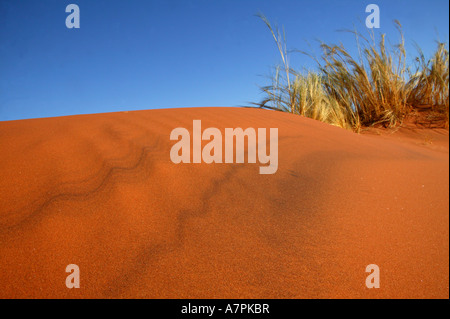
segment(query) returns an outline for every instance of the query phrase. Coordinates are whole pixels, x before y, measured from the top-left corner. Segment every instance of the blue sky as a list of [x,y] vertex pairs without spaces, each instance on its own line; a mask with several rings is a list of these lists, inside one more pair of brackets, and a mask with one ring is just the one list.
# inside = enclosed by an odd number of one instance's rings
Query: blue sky
[[[269,84],[264,76],[270,74],[271,67],[281,61],[269,32],[260,19],[254,16],[259,10],[273,22],[286,28],[288,49],[308,50],[307,40],[318,53],[316,39],[351,46],[355,43],[352,35],[335,31],[356,26],[364,31],[365,7],[371,3],[378,4],[381,12],[381,27],[377,32],[386,33],[393,43],[399,38],[391,20],[398,19],[402,23],[410,58],[414,55],[413,40],[421,46],[427,56],[435,49],[435,40],[448,41],[449,15],[449,4],[447,0],[397,0],[380,1],[342,0],[338,1],[324,0],[182,0],[178,1],[136,0],[20,0],[0,0],[0,120],[7,120],[91,113],[174,107],[246,105],[263,99],[258,86]],[[66,29],[65,22],[67,15],[65,8],[72,2],[80,7],[81,29]],[[293,68],[314,68],[314,63],[305,56],[295,54],[290,57]]]

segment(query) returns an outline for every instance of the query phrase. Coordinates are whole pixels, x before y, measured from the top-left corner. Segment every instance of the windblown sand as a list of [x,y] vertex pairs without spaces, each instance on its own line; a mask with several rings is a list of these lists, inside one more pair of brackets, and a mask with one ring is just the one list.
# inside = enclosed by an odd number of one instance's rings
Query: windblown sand
[[[387,135],[356,134],[299,116],[265,110],[233,108],[191,108],[84,115],[54,118],[0,122],[0,298],[343,298],[449,298],[449,170],[448,131],[431,130],[425,134],[407,133]],[[275,175],[259,175],[259,164],[173,164],[170,159],[170,132],[178,126],[192,130],[193,119],[201,119],[204,128],[279,128],[279,168]],[[80,267],[81,289],[68,289],[65,285],[67,264],[76,264]],[[380,268],[380,289],[368,289],[365,285],[367,264],[377,264]]]

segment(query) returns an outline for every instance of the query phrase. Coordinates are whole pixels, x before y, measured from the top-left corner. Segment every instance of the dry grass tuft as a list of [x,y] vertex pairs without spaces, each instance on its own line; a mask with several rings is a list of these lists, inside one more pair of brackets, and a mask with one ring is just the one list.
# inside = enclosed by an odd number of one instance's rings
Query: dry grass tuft
[[284,32],[282,37],[277,28],[273,28],[265,16],[259,15],[271,32],[278,48],[283,62],[283,66],[276,66],[271,85],[261,88],[266,96],[260,103],[254,103],[261,107],[273,109],[301,115],[351,130],[358,131],[364,126],[379,124],[390,127],[397,126],[419,106],[430,105],[434,114],[444,118],[448,128],[449,108],[449,54],[445,44],[439,43],[438,48],[432,59],[427,62],[420,50],[420,56],[416,72],[412,75],[407,65],[404,39],[400,23],[395,21],[396,25],[401,37],[401,42],[390,48],[386,47],[385,34],[377,44],[372,33],[368,39],[356,32],[350,30],[355,36],[359,55],[358,60],[351,56],[343,46],[321,44],[322,54],[320,58],[311,56],[318,65],[318,72],[298,72],[290,67]]

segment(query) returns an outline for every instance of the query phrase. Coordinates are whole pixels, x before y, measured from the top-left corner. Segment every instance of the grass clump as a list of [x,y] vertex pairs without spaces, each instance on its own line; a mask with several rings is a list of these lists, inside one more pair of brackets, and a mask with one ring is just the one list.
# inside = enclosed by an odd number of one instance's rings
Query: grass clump
[[296,71],[290,67],[284,32],[282,37],[277,28],[273,28],[265,16],[257,15],[265,22],[273,36],[284,64],[275,68],[271,85],[262,87],[265,97],[260,103],[254,103],[261,107],[273,109],[301,115],[358,132],[362,127],[380,124],[389,127],[400,125],[407,116],[413,113],[417,106],[428,105],[438,117],[444,117],[448,128],[448,115],[449,55],[445,44],[440,44],[432,59],[428,61],[421,54],[414,74],[410,70],[406,61],[405,45],[400,23],[395,21],[401,40],[395,46],[387,48],[384,34],[377,43],[372,33],[368,39],[355,31],[351,31],[355,36],[359,54],[358,59],[354,58],[343,45],[335,45],[321,44],[322,53],[319,58],[310,55],[318,65],[318,71]]
[[444,43],[438,43],[436,52],[430,60],[426,60],[422,51],[418,47],[419,55],[416,59],[418,66],[416,72],[412,75],[409,83],[411,90],[408,101],[411,105],[415,105],[419,107],[428,107],[431,111],[431,116],[443,120],[447,129],[449,124],[449,52]]

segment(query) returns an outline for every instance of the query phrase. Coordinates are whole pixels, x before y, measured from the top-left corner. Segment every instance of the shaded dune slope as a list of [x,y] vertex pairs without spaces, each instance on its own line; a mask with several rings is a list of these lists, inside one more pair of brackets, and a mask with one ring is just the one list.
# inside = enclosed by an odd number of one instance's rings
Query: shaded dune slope
[[[0,122],[0,277],[2,298],[129,298],[350,298],[449,297],[449,175],[448,132],[437,132],[441,145],[431,148],[429,143],[414,143],[409,140],[356,134],[302,117],[266,110],[231,108],[187,108],[71,116],[67,117]],[[259,175],[259,164],[173,164],[170,160],[170,132],[177,127],[184,127],[191,131],[193,119],[202,119],[202,128],[264,128],[277,127],[279,134],[279,161],[277,174]],[[81,272],[81,289],[66,289],[65,266],[77,263]],[[381,289],[367,289],[365,267],[377,263],[381,272]]]

